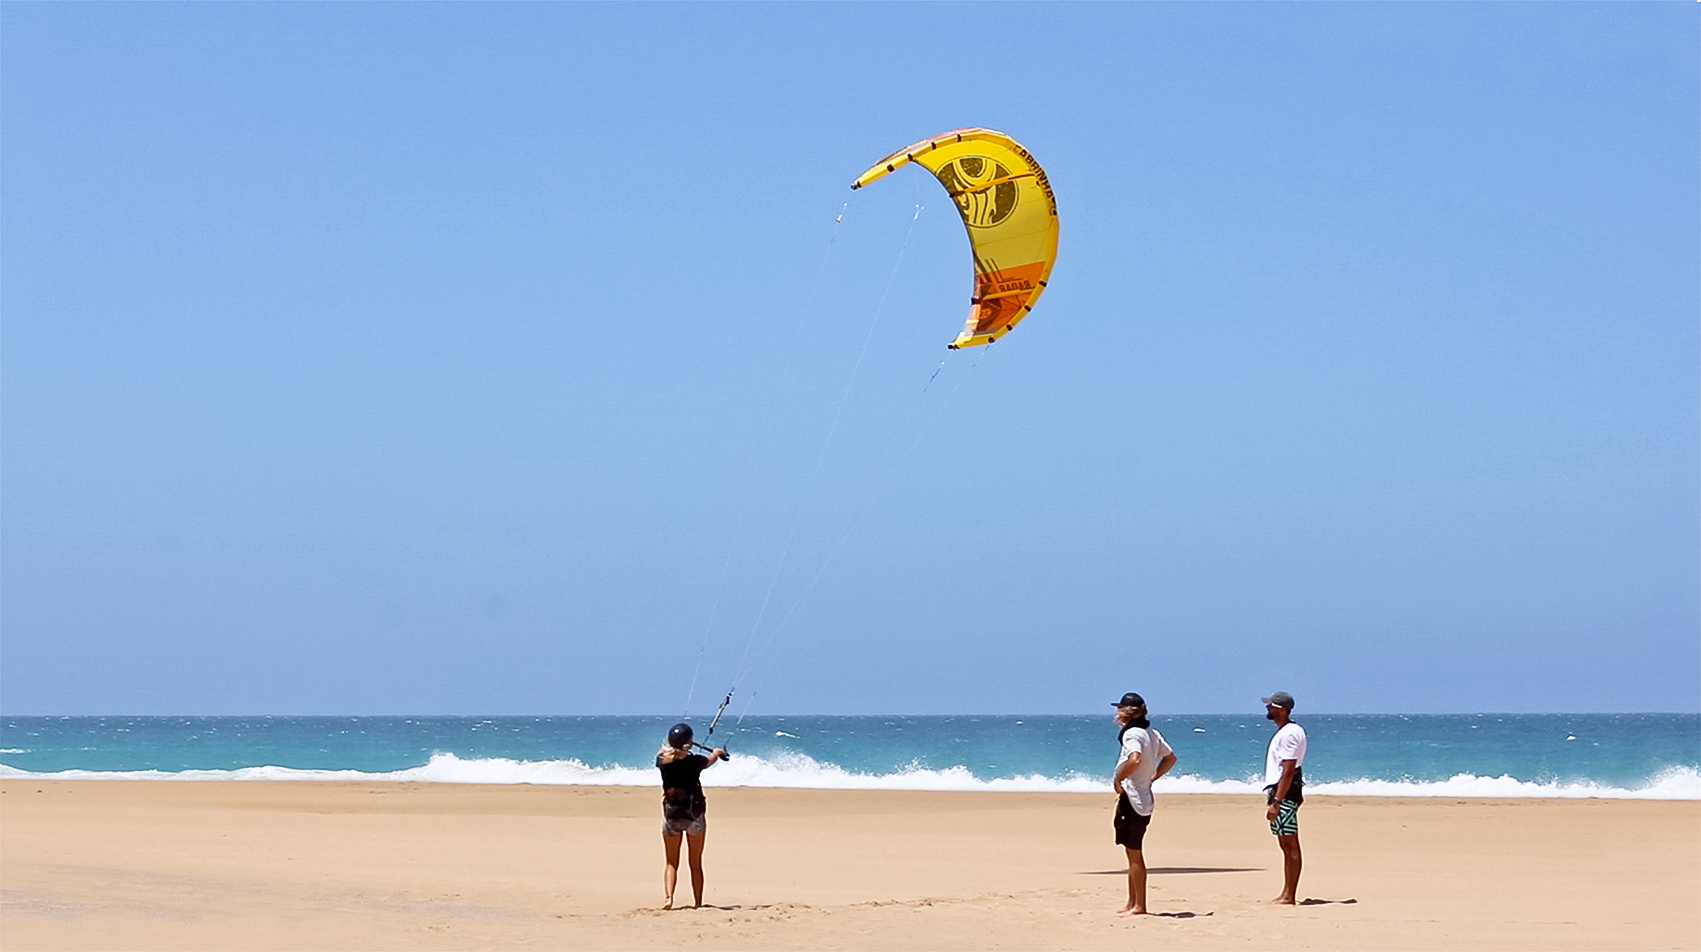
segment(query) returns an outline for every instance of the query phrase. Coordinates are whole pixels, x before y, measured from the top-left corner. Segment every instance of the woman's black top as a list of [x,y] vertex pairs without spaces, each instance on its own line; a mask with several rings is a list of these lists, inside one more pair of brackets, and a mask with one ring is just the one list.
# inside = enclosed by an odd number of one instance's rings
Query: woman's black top
[[706,801],[700,782],[700,775],[709,765],[708,757],[698,754],[692,754],[669,763],[663,763],[658,755],[656,764],[661,773],[663,792],[664,815],[670,819],[693,819],[702,816],[706,809]]

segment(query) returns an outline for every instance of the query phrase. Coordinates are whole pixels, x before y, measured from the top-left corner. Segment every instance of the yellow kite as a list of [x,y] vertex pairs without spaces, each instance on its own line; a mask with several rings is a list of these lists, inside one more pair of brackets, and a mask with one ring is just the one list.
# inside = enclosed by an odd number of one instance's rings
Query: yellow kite
[[967,230],[975,265],[975,287],[965,327],[949,346],[953,349],[994,342],[1027,315],[1046,285],[1057,250],[1058,224],[1055,199],[1043,170],[1023,146],[1002,133],[978,127],[945,133],[920,141],[881,160],[851,183],[855,190],[913,161],[933,173],[953,198]]

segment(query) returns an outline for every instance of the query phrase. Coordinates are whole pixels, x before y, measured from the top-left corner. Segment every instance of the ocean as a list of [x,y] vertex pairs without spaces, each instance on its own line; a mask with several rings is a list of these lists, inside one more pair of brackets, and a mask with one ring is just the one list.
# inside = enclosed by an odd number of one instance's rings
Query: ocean
[[[363,717],[31,717],[0,717],[0,779],[334,780],[651,786],[658,781],[652,760],[673,718],[632,716]],[[1309,734],[1307,795],[1701,799],[1701,714],[1475,715],[1315,715],[1296,718]],[[1106,793],[1117,750],[1116,725],[1107,716],[767,716],[723,721],[710,741],[728,747],[733,759],[704,773],[705,786]],[[1177,768],[1155,787],[1159,793],[1258,793],[1264,750],[1274,726],[1256,715],[1173,715],[1152,719],[1178,753]]]

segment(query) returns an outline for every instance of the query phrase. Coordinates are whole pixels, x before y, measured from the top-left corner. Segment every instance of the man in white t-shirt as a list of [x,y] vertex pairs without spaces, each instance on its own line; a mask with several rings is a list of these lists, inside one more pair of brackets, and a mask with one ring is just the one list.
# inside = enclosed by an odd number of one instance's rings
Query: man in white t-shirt
[[1273,901],[1279,904],[1294,904],[1302,865],[1302,858],[1298,834],[1297,810],[1303,802],[1303,774],[1301,769],[1306,755],[1307,739],[1302,727],[1290,719],[1295,701],[1289,692],[1279,691],[1262,699],[1266,707],[1266,717],[1276,723],[1278,729],[1270,742],[1267,752],[1264,778],[1268,801],[1266,817],[1284,855],[1284,884],[1282,893]]
[[1114,822],[1117,844],[1124,846],[1128,859],[1128,903],[1118,914],[1146,915],[1146,868],[1143,858],[1143,840],[1154,806],[1151,784],[1171,769],[1176,761],[1175,754],[1157,730],[1150,725],[1144,700],[1137,693],[1129,692],[1117,704],[1116,720],[1122,727],[1120,735],[1121,753],[1113,778],[1113,785],[1119,796]]

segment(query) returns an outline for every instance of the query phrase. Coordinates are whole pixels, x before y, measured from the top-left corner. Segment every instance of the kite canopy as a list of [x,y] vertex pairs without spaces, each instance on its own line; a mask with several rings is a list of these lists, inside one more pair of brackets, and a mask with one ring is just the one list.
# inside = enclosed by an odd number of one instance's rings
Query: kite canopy
[[967,321],[950,348],[967,347],[994,342],[1027,315],[1045,287],[1055,258],[1058,238],[1056,203],[1044,172],[1026,149],[1005,134],[977,127],[949,132],[922,140],[881,160],[851,183],[855,190],[913,161],[934,174],[954,200],[968,233],[975,264],[975,288]]

